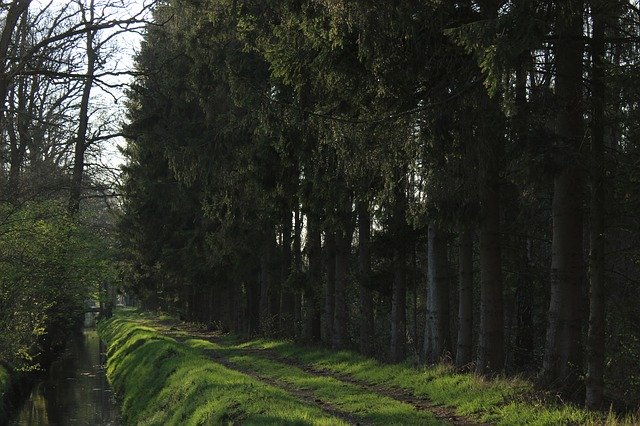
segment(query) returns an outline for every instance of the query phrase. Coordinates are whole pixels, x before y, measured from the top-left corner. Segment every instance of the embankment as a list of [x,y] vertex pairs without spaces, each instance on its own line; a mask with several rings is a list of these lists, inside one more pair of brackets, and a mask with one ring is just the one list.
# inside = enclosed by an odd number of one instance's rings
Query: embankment
[[162,335],[155,329],[143,325],[130,315],[118,316],[99,324],[100,336],[107,342],[108,350],[107,376],[121,401],[123,420],[127,424],[163,425],[182,424],[222,424],[239,422],[243,424],[344,424],[341,420],[317,407],[298,400],[281,389],[268,385],[249,376],[227,368],[202,355],[202,352]]

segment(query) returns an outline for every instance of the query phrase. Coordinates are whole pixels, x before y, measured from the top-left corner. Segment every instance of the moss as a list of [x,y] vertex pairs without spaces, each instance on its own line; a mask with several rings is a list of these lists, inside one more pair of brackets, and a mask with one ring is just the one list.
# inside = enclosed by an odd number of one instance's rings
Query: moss
[[204,356],[201,350],[181,344],[170,338],[162,336],[153,328],[142,325],[131,316],[120,316],[99,324],[100,335],[108,342],[108,356],[107,375],[114,389],[121,399],[123,416],[126,424],[155,425],[180,425],[221,424],[240,422],[244,424],[312,424],[316,425],[343,424],[341,420],[327,414],[315,407],[300,401],[283,391],[216,363]]

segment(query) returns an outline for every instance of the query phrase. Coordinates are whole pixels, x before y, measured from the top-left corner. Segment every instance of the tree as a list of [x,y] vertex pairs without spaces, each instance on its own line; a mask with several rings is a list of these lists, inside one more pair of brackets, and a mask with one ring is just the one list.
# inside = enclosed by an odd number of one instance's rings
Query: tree
[[582,131],[582,92],[581,87],[583,46],[581,40],[583,33],[583,2],[578,0],[560,4],[557,11],[555,53],[556,72],[555,93],[557,105],[557,118],[555,123],[558,169],[554,177],[553,208],[553,234],[551,276],[551,293],[543,370],[546,380],[559,381],[570,386],[576,381],[582,364],[581,325],[581,310],[577,302],[581,298],[584,273],[583,262],[583,174],[580,166]]

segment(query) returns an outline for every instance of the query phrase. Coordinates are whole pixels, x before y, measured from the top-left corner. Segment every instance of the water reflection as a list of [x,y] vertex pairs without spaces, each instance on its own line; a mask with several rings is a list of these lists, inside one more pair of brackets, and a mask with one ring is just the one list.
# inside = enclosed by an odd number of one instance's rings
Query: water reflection
[[105,347],[99,338],[95,329],[85,329],[82,334],[70,341],[67,349],[61,358],[52,365],[45,380],[36,385],[12,424],[19,425],[119,425],[117,408],[104,373],[105,357]]

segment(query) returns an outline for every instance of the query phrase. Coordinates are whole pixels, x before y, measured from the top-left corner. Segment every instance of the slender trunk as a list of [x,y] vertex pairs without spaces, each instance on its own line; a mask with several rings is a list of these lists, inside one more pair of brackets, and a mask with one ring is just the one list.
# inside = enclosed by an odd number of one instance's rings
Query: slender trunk
[[406,281],[405,277],[406,267],[406,251],[399,247],[394,250],[394,275],[392,299],[391,324],[391,340],[390,344],[391,352],[391,362],[399,362],[403,361],[406,355]]
[[[0,72],[0,105],[5,105],[12,77],[9,69],[8,56],[14,31],[17,27],[21,16],[28,10],[31,0],[13,0],[9,6],[0,35],[0,64],[3,68]],[[0,129],[4,124],[4,111],[0,115]]]
[[372,355],[374,350],[374,325],[373,302],[372,292],[370,288],[371,266],[370,245],[371,219],[367,202],[360,201],[357,208],[358,213],[359,253],[358,259],[359,263],[360,281],[360,351],[366,355]]
[[559,6],[557,27],[558,35],[555,50],[555,58],[557,74],[555,87],[558,109],[556,121],[557,142],[562,152],[563,167],[554,176],[554,190],[552,207],[553,227],[551,275],[551,292],[548,323],[543,364],[543,379],[550,383],[563,384],[568,388],[577,385],[582,361],[581,338],[581,310],[578,301],[582,299],[583,261],[583,179],[578,159],[582,141],[582,70],[583,48],[582,44],[583,28],[583,2],[579,0],[568,0]]
[[282,228],[282,237],[280,277],[281,288],[280,301],[279,333],[291,338],[294,334],[294,326],[293,328],[295,306],[294,291],[291,287],[289,277],[291,273],[292,261],[292,211],[286,205],[283,217]]
[[[518,281],[515,297],[516,311],[516,330],[514,355],[514,363],[521,368],[532,366],[534,346],[533,333],[533,271],[532,246],[531,239],[518,239],[520,255],[517,261],[521,268],[521,277]],[[527,143],[529,135],[528,128],[527,87],[527,72],[530,68],[530,58],[528,54],[521,57],[516,71],[515,95],[516,107],[516,115],[514,121],[516,136],[520,143]]]
[[321,335],[321,316],[320,301],[322,277],[322,261],[321,234],[319,221],[316,215],[309,213],[307,225],[307,239],[306,248],[308,259],[308,285],[304,293],[305,323],[304,337],[308,341],[316,341],[320,339]]
[[447,271],[447,243],[444,235],[437,225],[430,223],[428,231],[428,258],[426,308],[426,321],[423,351],[423,357],[426,363],[438,363],[450,353],[450,326],[449,303],[449,293]]
[[604,57],[605,53],[604,38],[603,5],[598,0],[592,10],[593,18],[593,42],[592,46],[593,64],[592,103],[591,171],[590,230],[590,265],[589,324],[587,345],[586,407],[593,409],[602,408],[604,381],[605,337],[605,205],[604,156],[604,116],[606,89],[604,79]]
[[323,333],[322,340],[327,344],[331,344],[333,339],[333,321],[335,310],[335,291],[336,269],[336,245],[335,234],[332,232],[327,232],[325,236],[326,272],[326,276],[324,284],[324,308],[323,325],[322,329]]
[[[347,305],[347,284],[349,261],[353,230],[343,228],[336,233],[335,276],[335,286],[334,295],[335,299],[333,329],[332,347],[335,349],[343,349],[347,347],[348,342]],[[343,223],[347,228],[350,228],[349,224]]]
[[[293,250],[293,257],[294,269],[297,277],[301,274],[302,266],[301,236],[302,226],[302,216],[299,203],[296,200],[296,204],[294,212],[294,227]],[[300,338],[302,333],[302,293],[297,279],[295,281],[296,287],[291,290],[294,298],[294,316],[294,330],[296,338]]]
[[[9,145],[9,169],[7,185],[8,199],[13,203],[17,202],[19,190],[20,169],[22,164],[19,154],[19,134],[16,130],[16,117],[9,117],[6,121],[7,134]],[[12,89],[8,100],[10,109],[15,109],[14,94]]]
[[272,263],[275,241],[274,231],[272,226],[268,226],[268,230],[265,234],[261,250],[260,267],[261,271],[260,280],[260,298],[259,307],[260,305],[259,325],[261,333],[266,334],[273,332],[274,320],[274,315],[272,303],[272,284],[273,280]]
[[394,175],[395,186],[394,190],[393,223],[391,231],[394,240],[393,247],[393,275],[394,273],[392,296],[391,325],[391,337],[390,344],[391,362],[401,362],[406,356],[406,266],[407,259],[406,240],[406,202],[407,204],[405,184],[406,174],[400,167]]
[[459,235],[459,283],[458,328],[456,359],[456,366],[463,367],[468,365],[472,362],[473,350],[473,274],[473,231],[468,226],[464,226]]
[[[255,273],[250,277],[250,281],[248,282],[247,301],[247,331],[252,335],[257,333],[260,331],[259,326],[261,294],[261,281],[258,274],[259,268],[256,269]],[[205,298],[205,294],[203,293],[200,299],[200,303],[202,307],[202,318],[205,322],[207,313],[206,311],[204,302]]]
[[501,189],[500,172],[503,148],[501,129],[503,127],[501,110],[497,101],[484,96],[481,102],[492,119],[487,119],[481,129],[481,141],[483,145],[480,154],[480,181],[479,198],[481,209],[479,232],[480,284],[480,321],[476,369],[477,374],[490,374],[502,370],[504,362],[504,330],[502,266],[500,232],[500,218],[501,208],[500,193]]
[[532,242],[529,237],[520,245],[524,245],[521,263],[523,264],[522,277],[518,285],[516,296],[517,312],[516,341],[514,359],[515,364],[520,367],[525,369],[533,364],[534,338],[533,309],[534,298],[533,291],[534,282],[533,277],[533,270],[534,264],[532,252]]
[[[71,214],[75,214],[79,212],[82,189],[85,159],[85,152],[88,146],[87,135],[89,120],[89,103],[94,77],[96,66],[97,53],[94,44],[95,31],[87,31],[86,36],[87,70],[80,106],[78,131],[76,137],[74,152],[74,163],[72,175],[69,210]],[[92,0],[88,7],[89,18],[85,18],[85,23],[89,24],[93,22],[94,14],[94,5]]]

